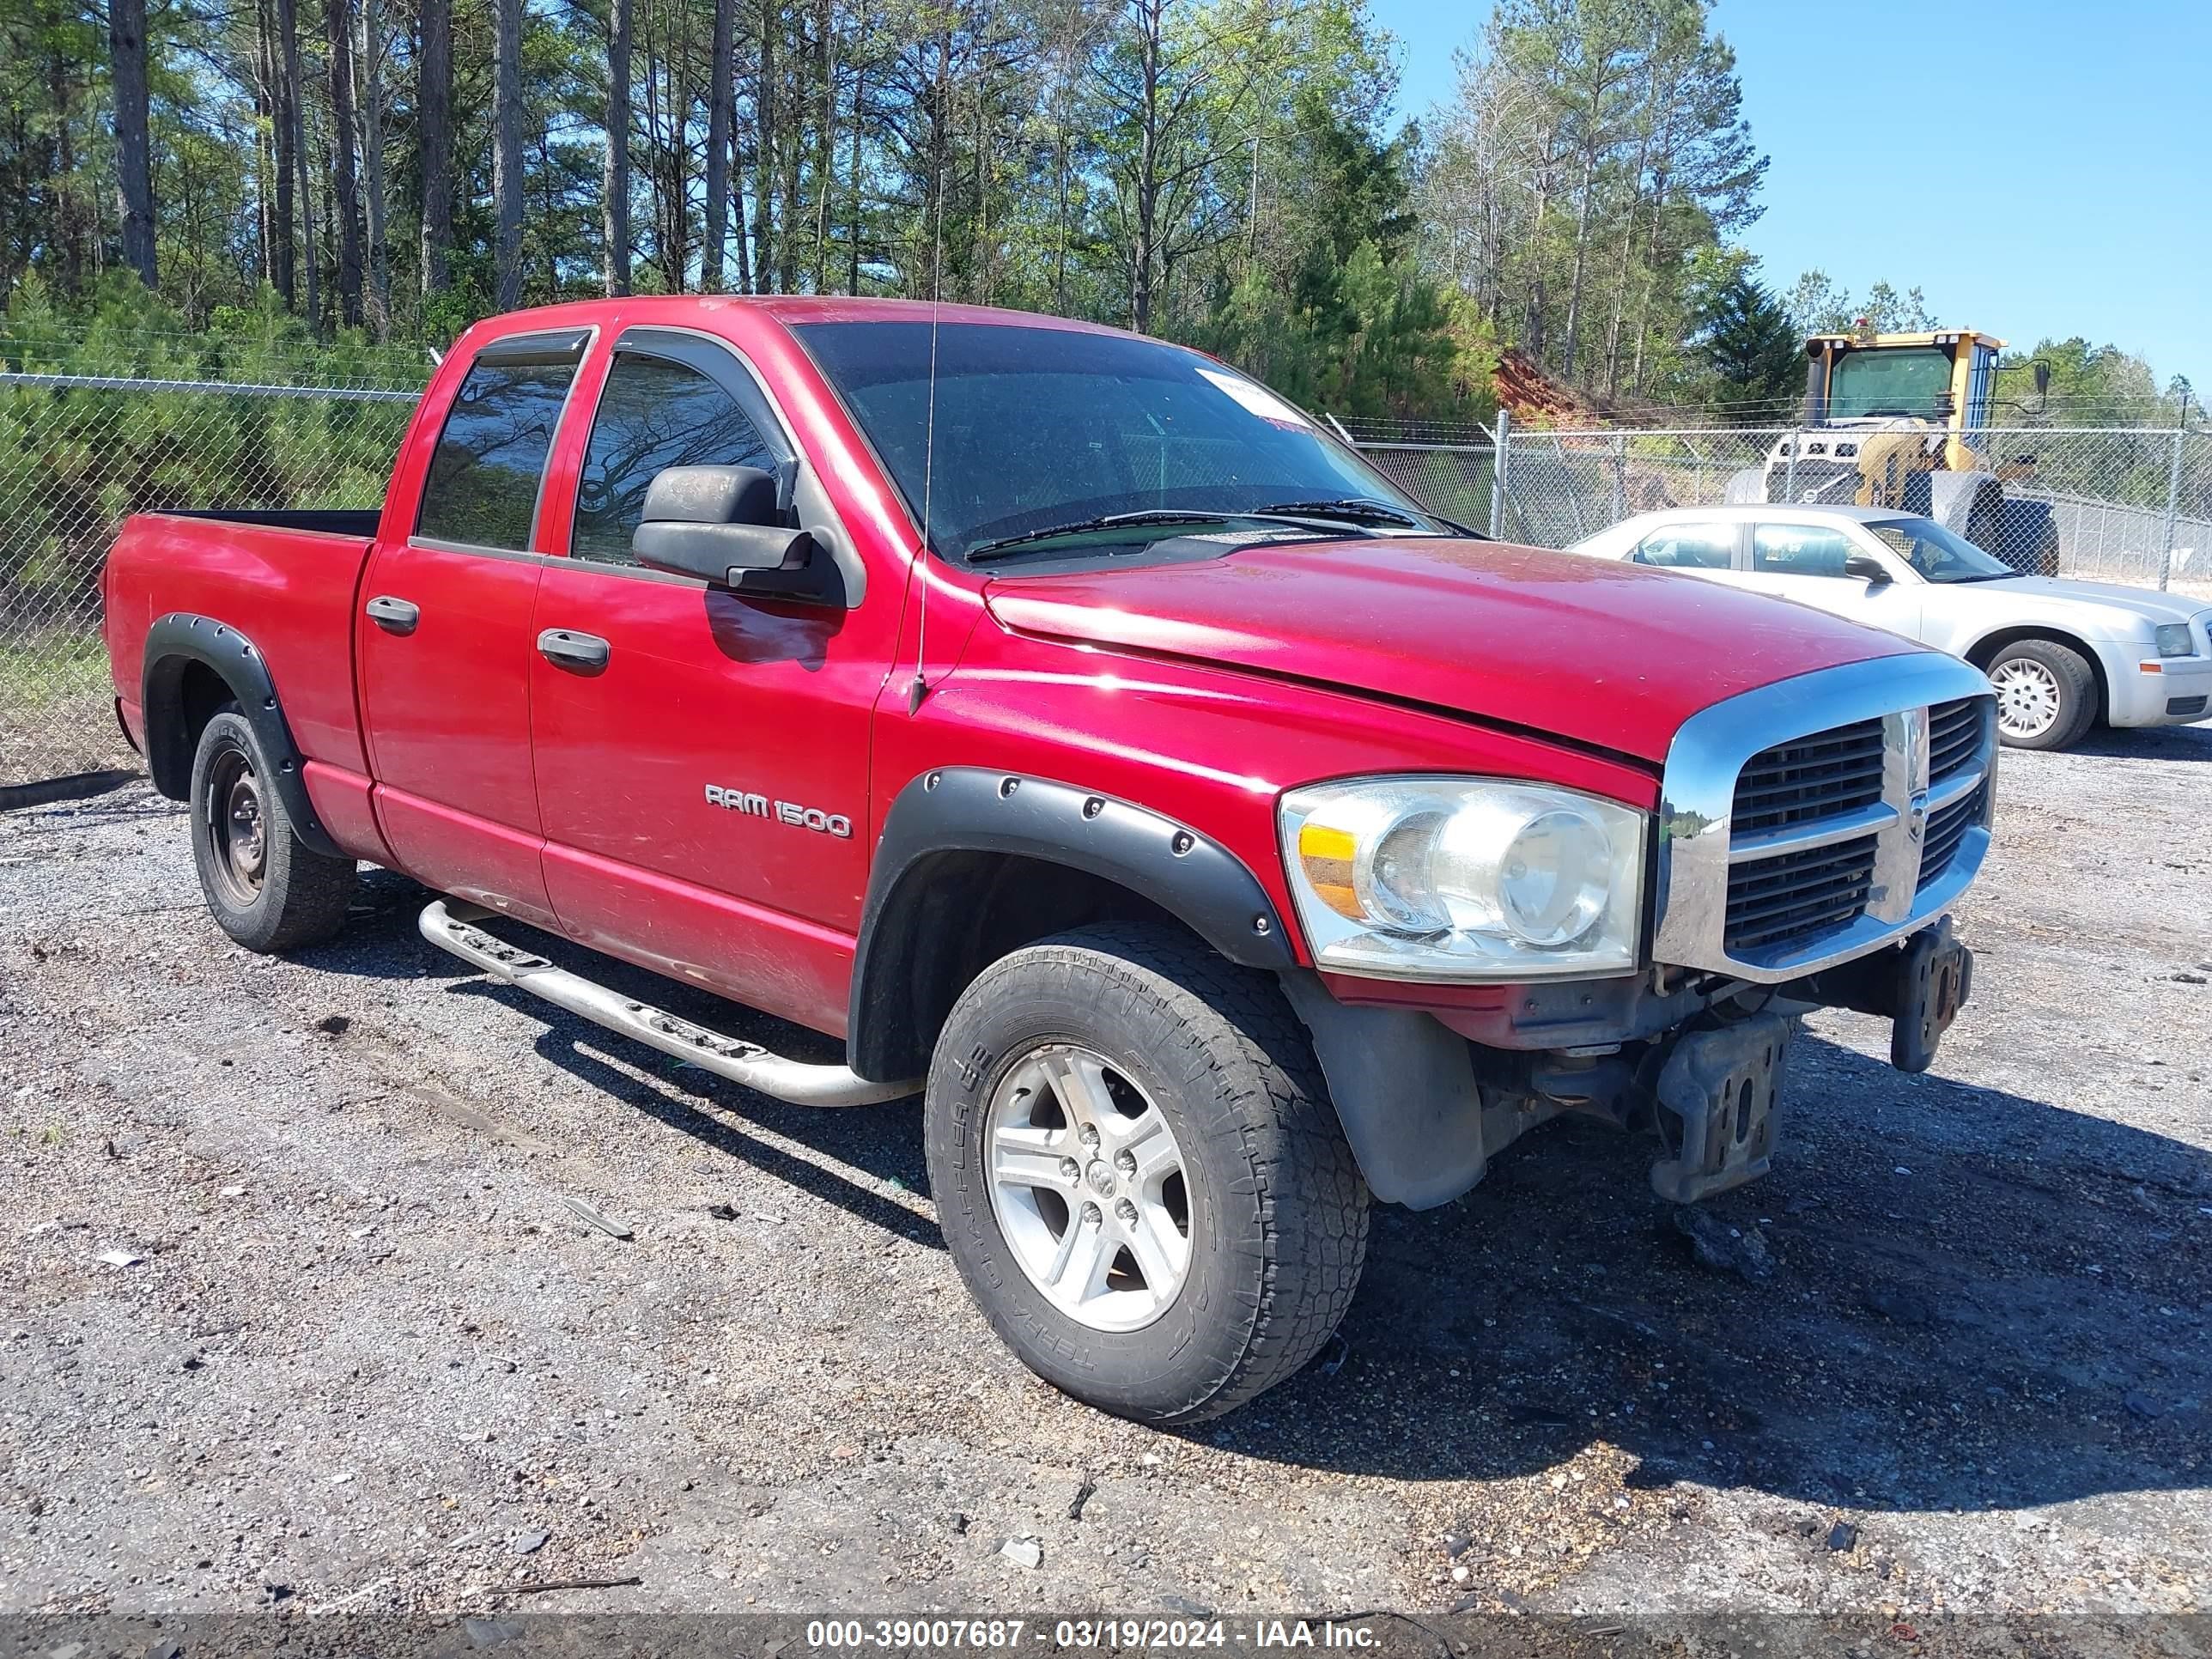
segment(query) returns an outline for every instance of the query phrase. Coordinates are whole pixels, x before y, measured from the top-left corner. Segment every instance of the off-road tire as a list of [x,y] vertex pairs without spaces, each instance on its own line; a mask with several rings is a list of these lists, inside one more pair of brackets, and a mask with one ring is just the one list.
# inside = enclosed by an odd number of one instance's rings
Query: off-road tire
[[2008,662],[2017,659],[2042,667],[2057,684],[2059,704],[2057,717],[2045,730],[2027,737],[2007,732],[2000,720],[1999,740],[2008,747],[2033,750],[2057,750],[2069,748],[2082,738],[2095,723],[2099,714],[2099,696],[2094,670],[2081,654],[2065,645],[2046,639],[2025,639],[2000,648],[1988,664],[1986,672],[1995,680]]
[[[279,793],[273,787],[274,772],[251,726],[232,703],[216,714],[201,732],[190,776],[191,834],[195,865],[209,908],[220,927],[237,943],[257,952],[276,952],[324,940],[336,933],[343,921],[358,879],[356,860],[319,854],[300,842]],[[241,763],[254,782],[263,821],[259,878],[249,893],[233,874],[222,836],[226,803],[213,797]]]
[[[1160,1425],[1198,1422],[1232,1410],[1303,1368],[1331,1337],[1350,1304],[1364,1261],[1370,1196],[1328,1097],[1309,1036],[1272,976],[1231,963],[1196,939],[1162,926],[1107,924],[1079,928],[1013,952],[988,967],[957,1000],[937,1043],[925,1093],[925,1146],[933,1193],[953,1261],[993,1328],[1031,1370],[1065,1392],[1113,1413]],[[1184,1159],[1192,1210],[1190,1265],[1172,1304],[1152,1324],[1134,1331],[1099,1332],[1054,1306],[1020,1267],[994,1214],[984,1166],[982,1124],[998,1084],[1042,1044],[1077,1043],[1108,1058],[1139,1085],[1169,1121]]]

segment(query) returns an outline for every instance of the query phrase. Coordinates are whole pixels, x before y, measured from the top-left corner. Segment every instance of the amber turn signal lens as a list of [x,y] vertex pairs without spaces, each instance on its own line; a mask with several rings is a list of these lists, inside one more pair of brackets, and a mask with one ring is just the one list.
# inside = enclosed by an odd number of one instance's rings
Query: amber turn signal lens
[[1348,830],[1310,821],[1299,828],[1297,838],[1298,857],[1315,894],[1338,914],[1354,921],[1362,920],[1363,914],[1353,886],[1353,862],[1357,849],[1356,837]]

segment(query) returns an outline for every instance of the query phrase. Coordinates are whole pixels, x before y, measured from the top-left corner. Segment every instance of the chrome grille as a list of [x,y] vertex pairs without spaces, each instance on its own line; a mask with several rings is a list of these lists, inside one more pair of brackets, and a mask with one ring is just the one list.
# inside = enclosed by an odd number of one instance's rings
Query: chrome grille
[[1829,817],[1875,804],[1881,798],[1883,729],[1879,719],[1854,723],[1772,747],[1754,757],[1740,773],[1735,793],[1732,821],[1737,837],[1804,822]]
[[1986,787],[1985,783],[1957,799],[1931,812],[1928,820],[1918,882],[1923,887],[1947,870],[1968,828],[1983,820]]
[[1986,703],[1975,699],[1961,699],[1936,706],[1929,710],[1929,775],[1932,787],[1978,761],[1983,739]]
[[1847,925],[1863,912],[1873,879],[1877,841],[1870,835],[1845,842],[1741,864],[1731,872],[1723,944],[1731,952],[1751,953]]
[[[1987,699],[1954,698],[1917,710],[1832,727],[1761,750],[1742,767],[1733,796],[1731,854],[1722,945],[1729,955],[1748,961],[1771,960],[1833,936],[1857,923],[1893,884],[1915,893],[1944,875],[1970,827],[1984,821],[1990,714]],[[1915,750],[1925,756],[1926,811],[1916,862],[1881,859],[1881,832],[1906,820],[1885,792],[1894,786],[1908,799],[1914,787]]]
[[1671,742],[1662,783],[1652,956],[1660,964],[1706,969],[1760,983],[1779,983],[1867,954],[1936,920],[1971,882],[1986,852],[1996,756],[1990,685],[1976,669],[1941,653],[1906,652],[1816,671],[1741,694],[1692,715]]

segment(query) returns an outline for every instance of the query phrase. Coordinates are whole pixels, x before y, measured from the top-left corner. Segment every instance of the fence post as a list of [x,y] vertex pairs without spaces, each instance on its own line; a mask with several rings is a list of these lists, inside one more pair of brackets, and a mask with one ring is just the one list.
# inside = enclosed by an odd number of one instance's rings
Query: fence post
[[1803,434],[1802,428],[1794,428],[1790,434],[1788,453],[1788,463],[1785,474],[1784,501],[1793,503],[1796,501],[1796,475],[1798,457],[1802,445]]
[[1500,404],[1492,435],[1495,447],[1487,531],[1492,539],[1503,539],[1504,508],[1508,483],[1510,427],[1510,410]]
[[1614,522],[1627,517],[1625,489],[1625,475],[1626,438],[1625,434],[1616,435],[1613,449],[1613,512]]
[[2164,520],[2161,552],[2157,586],[2162,591],[2168,589],[2177,524],[2181,475],[2186,435],[2185,425],[2175,428],[2169,471],[2169,485]]

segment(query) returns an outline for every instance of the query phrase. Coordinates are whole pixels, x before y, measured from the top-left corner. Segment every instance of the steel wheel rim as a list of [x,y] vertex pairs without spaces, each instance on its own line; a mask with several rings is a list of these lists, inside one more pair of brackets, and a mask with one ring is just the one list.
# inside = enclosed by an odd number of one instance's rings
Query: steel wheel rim
[[2015,658],[1999,665],[1990,678],[1997,694],[1997,713],[2000,729],[2004,735],[2018,738],[2033,738],[2045,734],[2055,725],[2059,716],[2063,694],[2056,676],[2046,665],[2029,659]]
[[991,1098],[985,1117],[983,1153],[994,1215],[1017,1263],[1030,1283],[1060,1311],[1094,1331],[1128,1333],[1157,1322],[1170,1307],[1189,1276],[1194,1223],[1189,1181],[1179,1145],[1158,1107],[1127,1070],[1077,1044],[1051,1043],[1037,1047],[1007,1071]]
[[258,779],[250,762],[238,750],[227,750],[217,758],[210,772],[206,809],[216,874],[229,897],[241,907],[252,904],[259,895],[267,867],[267,830]]

